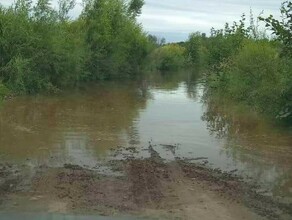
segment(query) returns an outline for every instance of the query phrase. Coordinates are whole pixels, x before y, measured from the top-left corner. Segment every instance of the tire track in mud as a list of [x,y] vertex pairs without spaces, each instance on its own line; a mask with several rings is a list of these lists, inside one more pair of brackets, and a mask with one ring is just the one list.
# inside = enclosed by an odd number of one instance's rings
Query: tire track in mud
[[[270,197],[262,195],[256,192],[258,186],[246,183],[238,176],[232,172],[223,172],[218,169],[214,169],[206,167],[205,164],[201,164],[190,163],[189,161],[176,157],[175,153],[172,149],[178,146],[167,145],[167,149],[174,155],[174,161],[167,164],[168,172],[168,178],[173,184],[178,184],[177,179],[181,182],[187,182],[190,180],[194,180],[190,182],[199,182],[206,189],[216,193],[226,198],[233,203],[242,204],[261,216],[274,220],[279,219],[288,219],[292,218],[292,205],[279,202]],[[159,156],[158,152],[154,150],[150,144],[149,148],[151,159],[162,165],[164,164],[163,159]],[[184,200],[181,196],[177,196],[177,200]]]
[[[231,173],[226,173],[176,157],[173,150],[174,161],[165,161],[154,148],[150,143],[148,149],[150,158],[139,159],[128,155],[126,160],[111,160],[108,165],[114,170],[118,170],[125,175],[117,176],[100,174],[95,170],[86,168],[76,165],[66,164],[62,167],[56,168],[41,166],[31,184],[31,188],[27,191],[23,190],[28,196],[28,201],[32,198],[37,198],[36,203],[44,203],[44,207],[51,207],[51,204],[63,204],[65,212],[89,213],[96,212],[103,215],[126,214],[146,214],[149,210],[161,219],[199,219],[203,220],[216,219],[232,220],[237,219],[291,219],[291,206],[286,206],[256,193],[253,187]],[[0,169],[0,179],[9,180],[4,176],[9,172],[4,167],[5,172]],[[0,188],[0,195],[7,189]],[[17,193],[15,190],[6,194]]]
[[153,148],[152,145],[149,145],[150,158],[142,160],[132,159],[126,161],[126,171],[128,179],[131,185],[130,189],[132,193],[132,198],[135,203],[139,205],[139,207],[143,207],[148,206],[154,208],[158,208],[161,206],[161,202],[164,197],[163,190],[163,186],[160,179],[169,180],[169,172],[166,166],[164,165],[163,160],[159,155]]

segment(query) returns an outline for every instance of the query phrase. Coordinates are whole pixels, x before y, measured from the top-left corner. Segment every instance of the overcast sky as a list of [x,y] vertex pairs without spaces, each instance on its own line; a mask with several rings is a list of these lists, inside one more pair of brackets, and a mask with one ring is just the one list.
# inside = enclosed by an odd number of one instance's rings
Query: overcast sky
[[211,27],[218,28],[222,28],[226,22],[232,23],[234,21],[238,21],[243,13],[249,16],[251,7],[257,17],[263,9],[265,15],[274,14],[277,18],[279,15],[279,9],[281,4],[281,0],[145,0],[146,3],[143,9],[143,13],[139,19],[146,30],[160,36],[165,36],[168,41],[178,41],[186,39],[188,37],[189,33],[197,31],[208,33],[210,32]]
[[[145,5],[143,9],[143,12],[139,19],[146,31],[152,34],[158,35],[160,37],[165,37],[169,42],[174,41],[180,41],[184,40],[188,37],[189,33],[197,31],[208,33],[210,32],[211,27],[218,28],[224,27],[225,22],[231,23],[239,20],[242,13],[248,15],[251,7],[256,17],[263,9],[265,15],[272,14],[279,18],[279,10],[282,0],[145,0]],[[78,16],[81,10],[81,6],[77,5],[75,9],[70,13],[74,17]],[[6,5],[11,4],[14,0],[0,0],[0,3]],[[58,0],[51,0],[55,4]],[[76,1],[81,2],[81,0]]]

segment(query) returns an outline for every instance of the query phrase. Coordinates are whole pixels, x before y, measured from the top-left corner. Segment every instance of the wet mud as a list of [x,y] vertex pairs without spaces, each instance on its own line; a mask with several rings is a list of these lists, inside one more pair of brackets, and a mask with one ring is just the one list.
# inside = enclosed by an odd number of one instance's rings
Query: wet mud
[[[151,145],[147,148],[151,157],[142,159],[127,155],[123,160],[109,160],[106,164],[114,172],[118,172],[122,175],[102,174],[96,169],[72,164],[65,164],[61,167],[50,167],[43,165],[37,167],[29,185],[23,183],[24,173],[20,168],[7,164],[0,164],[0,194],[2,203],[13,199],[16,195],[20,195],[33,203],[42,203],[44,207],[48,207],[48,212],[92,214],[96,213],[100,215],[113,216],[127,214],[151,217],[161,219],[197,219],[197,217],[204,219],[246,219],[291,219],[292,213],[291,204],[283,204],[270,197],[259,194],[257,187],[246,182],[232,172],[227,173],[216,169],[212,169],[201,163],[194,163],[178,157],[173,161],[164,161]],[[134,153],[136,150],[126,149]],[[118,148],[119,153],[123,148]],[[113,149],[113,155],[117,154]]]

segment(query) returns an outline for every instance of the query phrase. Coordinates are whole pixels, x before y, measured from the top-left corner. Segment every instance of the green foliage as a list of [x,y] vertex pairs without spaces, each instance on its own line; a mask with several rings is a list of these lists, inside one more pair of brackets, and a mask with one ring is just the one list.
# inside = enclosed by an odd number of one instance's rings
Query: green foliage
[[259,19],[266,22],[266,27],[269,27],[273,32],[276,36],[278,40],[282,43],[282,55],[292,57],[292,2],[290,1],[286,1],[282,3],[280,11],[281,11],[282,19],[280,21],[276,19],[271,15],[267,18],[261,18]]
[[147,49],[147,43],[148,41],[146,36],[143,32],[141,27],[138,25],[133,17],[133,13],[129,13],[129,7],[126,7],[123,1],[117,0],[101,0],[92,2],[92,6],[86,8],[84,12],[86,25],[86,42],[89,47],[89,56],[87,62],[88,72],[90,72],[93,79],[103,79],[115,77],[121,77],[121,74],[125,74],[129,76],[136,73],[138,71],[143,59],[146,55]]
[[149,34],[147,37],[150,43],[154,45],[156,47],[158,47],[164,45],[166,43],[166,39],[165,38],[161,38],[161,39],[154,35]]
[[278,54],[278,49],[276,48],[267,41],[256,41],[246,40],[243,47],[233,58],[227,62],[221,64],[221,71],[216,74],[211,74],[209,81],[209,85],[213,90],[226,95],[237,101],[242,102],[254,108],[259,112],[263,112],[269,115],[280,118],[285,117],[291,117],[291,100],[289,100],[292,94],[291,91],[292,73],[291,64],[287,63],[284,59],[280,58]]
[[170,44],[163,46],[159,47],[153,51],[150,55],[150,60],[151,64],[150,65],[157,69],[161,71],[170,71],[177,70],[183,67],[186,63],[186,52],[185,48],[180,46],[176,44]]
[[211,36],[206,43],[206,47],[208,52],[207,59],[207,64],[212,67],[216,70],[218,66],[222,62],[223,62],[230,57],[237,53],[237,51],[241,48],[243,40],[248,36],[248,32],[245,26],[245,21],[246,19],[244,14],[238,24],[235,21],[231,27],[228,23],[225,24],[225,28],[220,30],[211,29]]
[[128,14],[132,17],[134,18],[141,14],[141,11],[144,4],[145,3],[144,0],[130,0],[129,4],[128,5]]
[[85,1],[84,9],[80,17],[75,20],[71,20],[67,13],[75,7],[75,0],[60,0],[58,9],[53,8],[50,0],[39,0],[34,4],[29,0],[17,0],[15,4],[6,8],[0,6],[0,80],[9,88],[18,93],[35,93],[41,91],[55,91],[65,86],[72,85],[82,80],[90,80],[105,79],[117,77],[132,77],[137,74],[144,58],[147,54],[149,49],[149,42],[146,35],[136,20],[136,16],[140,14],[143,1],[132,1],[128,3],[122,0],[93,0]]
[[232,25],[226,24],[224,29],[216,30],[212,28],[210,37],[203,36],[198,33],[192,34],[186,44],[187,53],[192,64],[196,64],[205,65],[207,72],[207,88],[208,94],[214,95],[225,96],[250,107],[269,116],[287,121],[292,121],[292,67],[291,50],[292,34],[291,30],[292,20],[292,3],[287,1],[282,4],[281,11],[283,20],[279,21],[275,19],[272,15],[267,19],[259,18],[259,20],[264,20],[276,36],[278,41],[277,43],[266,38],[260,31],[251,11],[250,25],[246,28],[246,19],[244,14],[238,23],[234,22]]
[[0,104],[1,102],[5,97],[6,96],[9,94],[9,89],[4,85],[0,82]]
[[198,32],[191,34],[188,39],[186,46],[186,51],[189,61],[193,64],[200,65],[202,60],[203,55],[202,52],[203,42],[202,42],[205,38]]
[[246,28],[245,23],[246,18],[243,13],[241,20],[230,25],[226,22],[224,29],[217,30],[213,28],[211,30],[211,36],[206,38],[206,34],[197,32],[190,35],[186,45],[187,52],[190,63],[201,66],[206,66],[210,69],[217,71],[220,66],[222,62],[224,62],[234,55],[242,47],[242,43],[244,39],[249,37],[250,27]]
[[68,15],[69,11],[73,9],[74,8],[76,4],[75,0],[59,0],[58,5],[59,3],[59,10],[58,12],[59,20],[64,21],[62,22],[69,20],[69,16]]

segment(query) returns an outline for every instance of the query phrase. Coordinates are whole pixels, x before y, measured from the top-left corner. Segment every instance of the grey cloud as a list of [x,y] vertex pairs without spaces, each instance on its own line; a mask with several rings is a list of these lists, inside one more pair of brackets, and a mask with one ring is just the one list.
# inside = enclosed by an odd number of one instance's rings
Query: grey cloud
[[146,4],[143,9],[143,12],[139,20],[143,24],[144,28],[151,33],[155,33],[160,36],[164,35],[169,41],[174,41],[174,39],[185,40],[189,33],[197,31],[209,33],[211,27],[222,28],[226,22],[232,23],[234,21],[238,21],[243,12],[248,16],[251,8],[256,16],[264,9],[265,15],[273,14],[279,16],[280,1],[270,0],[207,0],[203,1],[199,0],[183,0],[179,1],[173,0],[146,0]]
[[[211,27],[218,28],[222,28],[226,22],[232,23],[234,21],[238,21],[243,12],[248,16],[251,7],[256,17],[263,9],[266,16],[272,14],[279,18],[279,8],[282,0],[203,0],[179,0],[181,1],[173,0],[145,0],[145,4],[142,15],[138,18],[139,21],[147,32],[158,35],[160,37],[164,36],[169,41],[178,41],[185,40],[189,34],[189,33],[197,31],[209,33]],[[70,16],[74,18],[78,16],[83,8],[79,5],[83,0],[77,0],[77,6],[70,12]],[[0,4],[7,5],[13,3],[13,0],[0,0]],[[52,0],[53,5],[56,7],[57,0]]]

